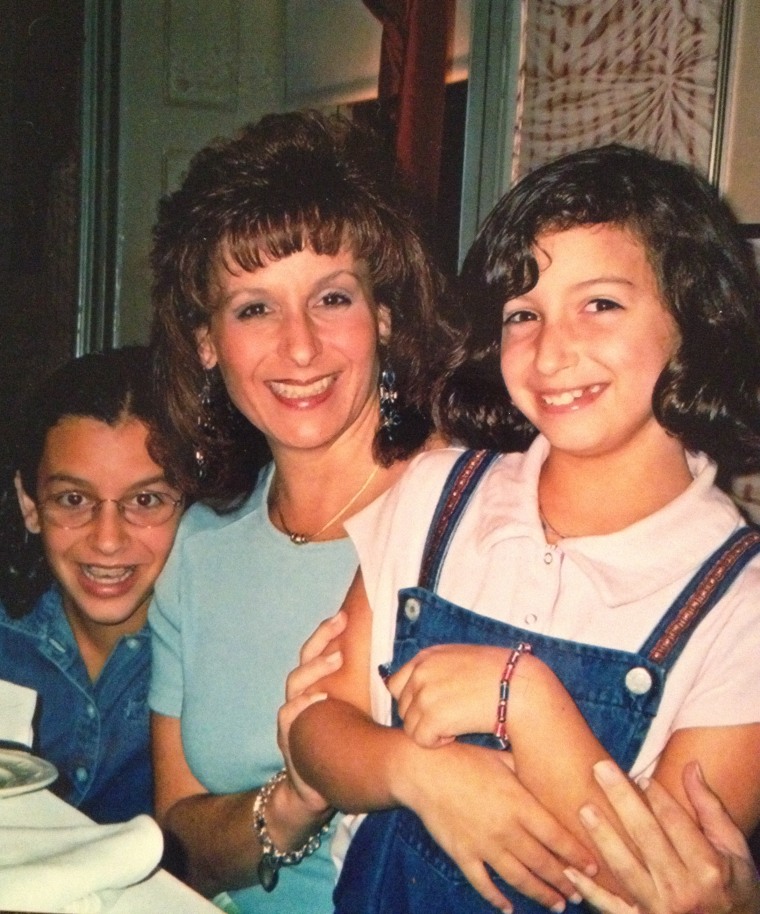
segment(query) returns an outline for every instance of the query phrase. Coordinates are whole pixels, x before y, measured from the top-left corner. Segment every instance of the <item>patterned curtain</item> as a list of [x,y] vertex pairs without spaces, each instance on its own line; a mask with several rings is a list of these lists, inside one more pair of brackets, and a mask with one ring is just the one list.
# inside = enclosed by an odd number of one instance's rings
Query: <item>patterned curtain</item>
[[707,171],[710,157],[723,0],[522,0],[522,39],[517,117],[514,142],[513,179],[566,152],[614,141],[650,150],[660,155],[684,161]]

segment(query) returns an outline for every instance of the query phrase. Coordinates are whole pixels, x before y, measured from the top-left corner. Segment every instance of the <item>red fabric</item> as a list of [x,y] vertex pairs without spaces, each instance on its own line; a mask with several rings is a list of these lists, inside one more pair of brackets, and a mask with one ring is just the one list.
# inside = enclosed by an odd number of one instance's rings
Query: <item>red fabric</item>
[[400,169],[433,211],[438,193],[444,116],[446,62],[454,30],[455,0],[364,0],[365,4],[383,25],[378,95],[381,100],[397,99],[394,128],[396,156]]

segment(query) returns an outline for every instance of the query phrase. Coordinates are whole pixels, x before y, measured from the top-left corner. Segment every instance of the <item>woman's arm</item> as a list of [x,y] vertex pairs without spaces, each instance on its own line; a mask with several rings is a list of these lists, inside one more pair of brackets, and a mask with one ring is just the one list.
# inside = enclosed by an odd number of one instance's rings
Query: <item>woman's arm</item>
[[[168,869],[210,898],[221,891],[248,886],[258,882],[256,869],[261,858],[261,846],[254,833],[252,812],[256,791],[217,796],[209,794],[191,772],[183,751],[179,719],[155,714],[151,724],[155,783],[156,816],[166,835]],[[266,809],[267,824],[272,839],[279,850],[290,850],[300,846],[329,819],[331,812],[323,806],[319,813],[308,809],[290,782],[286,781],[273,792]]]
[[[636,854],[629,849],[599,810],[586,806],[582,812],[584,823],[596,847],[638,908],[648,914],[690,914],[695,911],[710,914],[760,914],[760,880],[744,836],[731,819],[717,796],[707,785],[697,763],[690,763],[683,771],[683,785],[696,821],[655,781],[644,784],[642,793],[613,763],[605,762],[596,767],[596,777],[635,846]],[[587,901],[605,914],[633,914],[634,909],[621,898],[603,889],[587,876],[570,870],[569,876]]]
[[154,765],[156,817],[165,832],[168,856],[167,867],[203,894],[212,897],[224,889],[241,887],[254,881],[259,849],[251,828],[254,792],[219,797],[210,795],[195,778],[187,765],[182,745],[179,719],[153,714],[151,732]]
[[431,750],[416,745],[403,731],[378,725],[370,717],[369,650],[372,619],[360,573],[343,604],[349,624],[337,643],[343,660],[342,667],[316,687],[331,697],[310,705],[293,723],[290,735],[293,762],[306,781],[340,810],[359,812],[402,805],[418,813],[435,839],[457,863],[473,885],[498,908],[506,903],[487,874],[486,862],[515,887],[551,908],[574,893],[563,872],[562,860],[577,859],[579,869],[593,869],[593,857],[517,781],[503,753],[458,743]]
[[[152,738],[156,792],[156,816],[167,834],[168,868],[210,897],[223,890],[247,886],[259,881],[256,870],[261,857],[261,846],[252,829],[252,810],[257,790],[223,796],[211,796],[193,775],[184,756],[179,719],[155,714],[152,718]],[[296,777],[285,753],[289,779],[271,797],[266,810],[268,828],[277,848],[283,850],[299,846],[329,818],[332,812],[322,798]],[[345,626],[345,618],[339,614],[322,623],[301,651],[299,672],[288,679],[288,700],[278,715],[278,744],[287,749],[289,725],[293,718],[320,695],[307,696],[307,690],[334,669],[339,660],[333,653],[324,653],[332,640]]]

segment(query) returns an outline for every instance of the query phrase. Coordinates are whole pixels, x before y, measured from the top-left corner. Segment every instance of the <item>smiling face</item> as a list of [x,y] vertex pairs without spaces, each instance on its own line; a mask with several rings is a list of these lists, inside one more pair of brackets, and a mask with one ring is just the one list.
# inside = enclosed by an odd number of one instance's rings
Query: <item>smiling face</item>
[[390,329],[387,309],[375,306],[367,267],[345,249],[334,256],[318,255],[308,248],[249,272],[236,268],[232,273],[222,264],[216,270],[217,303],[209,325],[198,333],[199,353],[205,369],[218,366],[231,399],[244,416],[264,434],[275,457],[290,449],[325,449],[347,435],[359,434],[371,442],[378,424],[378,341],[387,338]]
[[64,608],[74,630],[96,631],[114,643],[122,635],[139,630],[144,623],[154,583],[169,554],[181,513],[178,509],[167,523],[146,529],[126,522],[112,502],[101,504],[90,523],[72,530],[50,523],[40,506],[53,496],[75,502],[80,494],[90,499],[123,499],[143,493],[159,493],[177,499],[180,494],[166,483],[162,469],[151,459],[146,447],[148,429],[142,421],[132,418],[113,426],[93,418],[67,416],[48,431],[38,473],[36,499],[32,499],[16,479],[19,501],[28,531],[41,534],[47,561],[62,590]]
[[535,249],[540,274],[536,287],[505,304],[501,352],[502,375],[515,406],[547,436],[554,449],[581,456],[597,456],[640,445],[672,448],[679,444],[660,427],[652,413],[652,396],[655,382],[678,344],[678,330],[661,297],[656,279],[642,243],[631,232],[613,225],[602,224],[546,233],[538,238]]

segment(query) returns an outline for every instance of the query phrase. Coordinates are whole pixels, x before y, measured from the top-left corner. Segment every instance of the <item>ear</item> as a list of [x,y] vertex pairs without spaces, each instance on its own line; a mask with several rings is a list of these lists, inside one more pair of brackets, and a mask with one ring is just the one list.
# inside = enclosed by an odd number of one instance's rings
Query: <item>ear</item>
[[38,508],[35,502],[27,493],[24,488],[20,473],[17,471],[14,478],[14,484],[20,509],[26,529],[33,534],[39,534],[41,531]]
[[392,319],[390,309],[385,305],[380,304],[377,309],[377,314],[378,336],[380,344],[387,345],[390,339],[392,327]]
[[203,367],[207,370],[214,368],[218,362],[216,351],[210,333],[209,327],[206,325],[196,329],[195,334],[198,354]]

